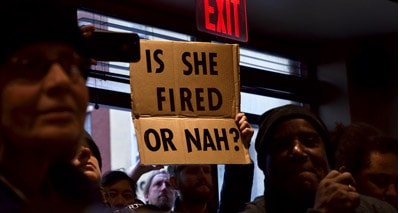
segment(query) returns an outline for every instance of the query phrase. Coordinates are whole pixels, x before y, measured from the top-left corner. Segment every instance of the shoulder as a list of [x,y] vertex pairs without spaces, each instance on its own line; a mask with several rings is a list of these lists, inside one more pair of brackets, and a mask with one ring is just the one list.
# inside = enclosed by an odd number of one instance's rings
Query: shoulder
[[265,213],[266,211],[265,205],[265,201],[264,196],[260,196],[256,198],[251,202],[246,203],[245,207],[243,211],[240,212],[242,213]]
[[397,211],[393,206],[388,203],[372,197],[364,195],[360,195],[360,204],[358,208],[356,210],[357,213],[368,212],[376,213],[385,212],[383,213],[397,212]]

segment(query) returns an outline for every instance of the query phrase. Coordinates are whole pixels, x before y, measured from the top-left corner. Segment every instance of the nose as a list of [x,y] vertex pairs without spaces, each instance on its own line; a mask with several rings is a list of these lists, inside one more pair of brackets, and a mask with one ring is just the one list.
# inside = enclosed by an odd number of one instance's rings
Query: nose
[[71,79],[66,70],[61,65],[60,63],[54,62],[49,66],[48,71],[44,79],[43,80],[43,86],[46,90],[51,91],[54,93],[58,93],[63,91],[67,91],[69,85],[71,81]]
[[80,163],[86,163],[90,158],[91,152],[89,148],[87,147],[82,146],[81,149],[78,154],[77,158]]
[[291,151],[291,155],[292,157],[297,159],[306,157],[307,155],[307,153],[306,153],[303,145],[300,140],[296,139],[294,139],[294,143]]
[[113,199],[112,204],[115,207],[122,207],[126,205],[127,205],[126,200],[121,196],[123,195],[119,194]]
[[163,190],[168,189],[168,188],[170,185],[171,184],[167,181],[164,181],[161,185],[161,189]]

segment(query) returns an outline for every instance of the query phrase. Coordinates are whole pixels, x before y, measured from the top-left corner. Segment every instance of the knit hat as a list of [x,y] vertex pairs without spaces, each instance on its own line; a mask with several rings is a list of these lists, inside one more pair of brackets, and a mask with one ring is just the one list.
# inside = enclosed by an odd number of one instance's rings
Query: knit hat
[[257,154],[257,158],[258,166],[261,170],[265,172],[266,167],[265,163],[268,150],[268,144],[272,135],[274,132],[276,127],[283,122],[292,119],[301,118],[306,120],[312,124],[315,129],[319,132],[322,138],[327,146],[329,140],[328,131],[326,127],[322,121],[318,117],[312,113],[307,109],[303,107],[291,104],[277,107],[267,111],[260,116],[259,123],[259,130],[256,139],[255,143],[255,147]]
[[85,143],[84,146],[87,146],[91,151],[94,156],[98,161],[100,169],[102,168],[102,160],[100,151],[98,147],[89,133],[85,130],[84,133],[84,139]]
[[87,56],[87,51],[85,45],[85,40],[78,25],[77,18],[77,1],[73,0],[15,0],[2,2],[2,6],[0,8],[0,20],[3,33],[0,43],[1,47],[0,56],[0,62],[5,60],[8,56],[18,49],[30,44],[43,41],[59,41],[64,42],[72,46],[82,54]]

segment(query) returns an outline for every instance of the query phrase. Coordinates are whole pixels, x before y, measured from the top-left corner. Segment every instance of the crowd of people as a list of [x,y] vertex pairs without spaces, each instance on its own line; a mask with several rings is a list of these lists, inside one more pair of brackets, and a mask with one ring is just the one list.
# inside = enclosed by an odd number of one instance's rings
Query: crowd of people
[[[397,213],[397,138],[390,137],[368,124],[354,123],[347,126],[340,124],[330,133],[320,118],[305,107],[290,104],[270,109],[260,116],[255,143],[257,165],[264,175],[264,195],[251,200],[254,164],[238,165],[225,165],[224,179],[220,197],[216,197],[217,185],[213,180],[212,165],[180,165],[156,166],[139,164],[133,174],[129,175],[123,171],[102,171],[102,160],[100,151],[90,134],[83,129],[89,96],[86,80],[91,59],[85,46],[84,35],[76,22],[76,6],[67,1],[49,0],[36,1],[30,0],[19,0],[5,3],[0,9],[2,25],[8,32],[2,39],[0,54],[0,211],[16,213],[35,212],[80,212],[84,213],[151,212],[225,213],[240,212],[253,213],[296,212],[303,213],[370,212]],[[250,146],[254,131],[244,113],[237,113],[235,120],[246,148]],[[151,170],[144,188],[144,200],[139,200],[136,193],[138,177]],[[18,19],[18,23],[8,21]]]

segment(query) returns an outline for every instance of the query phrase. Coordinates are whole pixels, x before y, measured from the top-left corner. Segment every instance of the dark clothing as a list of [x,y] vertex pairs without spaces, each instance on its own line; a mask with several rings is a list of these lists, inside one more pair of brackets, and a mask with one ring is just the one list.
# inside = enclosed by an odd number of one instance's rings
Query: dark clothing
[[[182,202],[178,195],[175,201],[174,208],[173,212],[176,213],[186,213],[182,210],[181,203]],[[216,213],[216,208],[212,208],[213,204],[214,203],[210,202],[207,205],[207,213]]]
[[26,198],[24,194],[16,187],[11,184],[12,180],[12,177],[7,177],[5,172],[0,171],[0,211],[3,212],[22,213],[43,212],[53,212],[64,213],[74,212],[76,213],[85,212],[88,207],[99,201],[99,192],[81,171],[72,165],[68,164],[56,164],[58,165],[53,165],[49,168],[46,179],[41,185],[41,194],[33,200]]
[[[251,200],[251,193],[253,181],[254,171],[254,164],[253,163],[249,164],[226,164],[225,167],[224,178],[222,187],[221,191],[220,200],[219,204],[215,205],[212,199],[207,205],[208,209],[207,210],[208,213],[233,213],[243,209],[245,204]],[[181,201],[179,197],[177,197],[174,206],[174,212],[182,212]]]
[[[363,195],[360,195],[360,204],[353,213],[393,213],[397,212],[395,208],[386,202],[379,200],[375,198]],[[245,209],[239,213],[267,213],[265,203],[264,196],[261,196],[257,198],[252,202],[247,203]],[[307,213],[317,213],[319,212],[312,209],[308,209]],[[290,203],[287,204],[290,205]]]
[[245,204],[251,200],[251,193],[253,181],[254,171],[254,165],[252,162],[251,164],[237,165],[229,164],[225,165],[225,170],[223,183],[221,191],[219,208],[217,213],[230,213],[237,212],[243,209]]
[[[162,210],[161,210],[156,206],[150,204],[146,204],[142,206],[141,206],[136,209],[135,208],[135,213],[174,213],[174,211]],[[120,211],[122,212],[113,212],[116,213],[127,213],[129,212],[124,212]]]
[[27,201],[22,193],[19,192],[19,190],[9,183],[7,179],[1,174],[0,175],[0,208],[2,212],[22,212],[22,208],[23,210],[27,205]]

